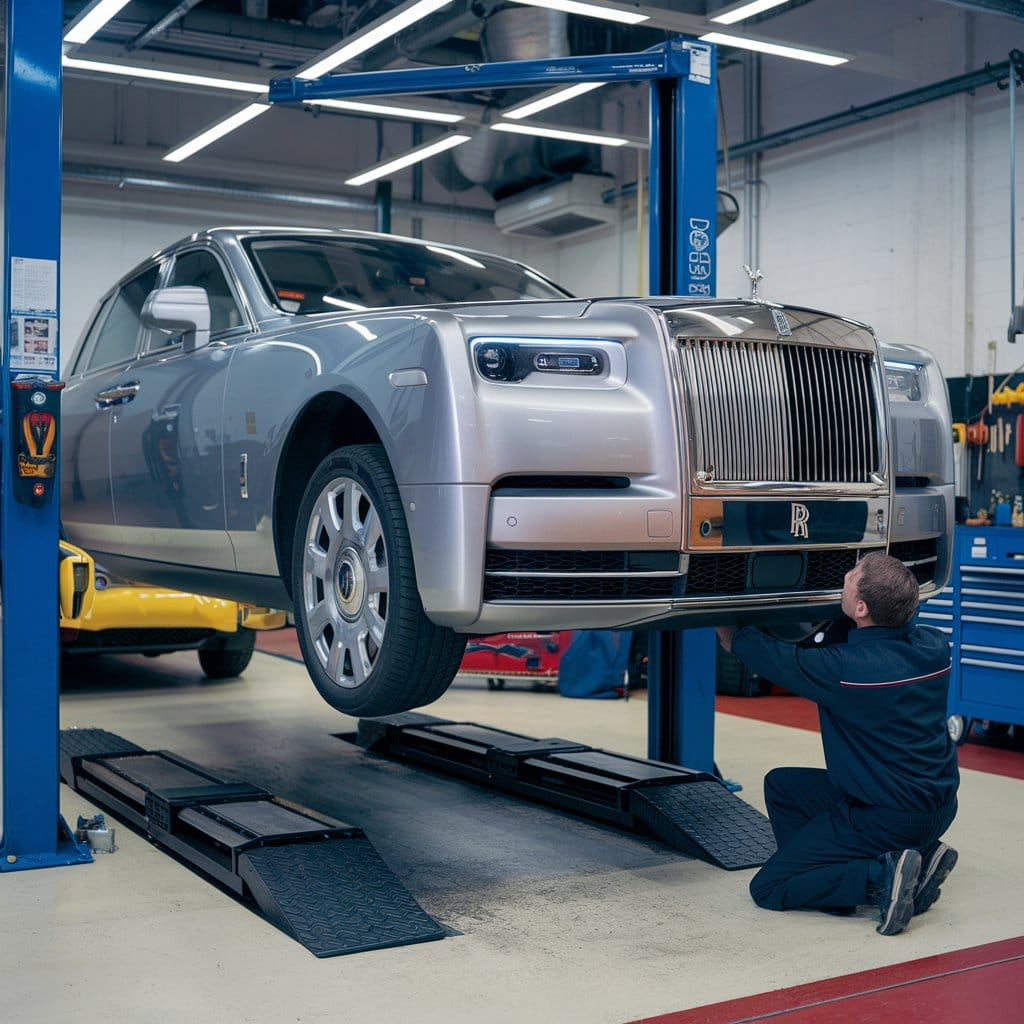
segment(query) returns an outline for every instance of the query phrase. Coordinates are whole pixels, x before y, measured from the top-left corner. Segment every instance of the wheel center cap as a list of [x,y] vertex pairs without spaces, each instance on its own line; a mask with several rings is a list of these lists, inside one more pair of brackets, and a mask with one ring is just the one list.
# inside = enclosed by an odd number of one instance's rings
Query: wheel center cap
[[340,553],[336,568],[335,587],[338,604],[342,615],[349,619],[358,618],[364,604],[366,592],[366,570],[360,555],[354,548],[346,547]]

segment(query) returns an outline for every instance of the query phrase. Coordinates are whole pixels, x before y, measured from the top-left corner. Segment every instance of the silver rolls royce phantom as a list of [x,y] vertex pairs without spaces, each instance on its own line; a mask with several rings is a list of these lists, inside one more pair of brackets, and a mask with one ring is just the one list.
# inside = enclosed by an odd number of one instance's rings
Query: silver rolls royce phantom
[[881,348],[869,327],[838,316],[754,299],[576,298],[523,264],[463,248],[365,232],[279,228],[218,228],[182,240],[145,261],[105,294],[71,359],[63,399],[61,514],[70,539],[128,578],[292,610],[312,681],[330,704],[351,715],[385,715],[432,702],[450,685],[469,635],[516,629],[673,628],[728,621],[815,622],[837,614],[843,575],[866,550],[886,549],[913,567],[926,597],[944,585],[948,571],[953,502],[951,429],[944,382],[934,359],[920,348]]

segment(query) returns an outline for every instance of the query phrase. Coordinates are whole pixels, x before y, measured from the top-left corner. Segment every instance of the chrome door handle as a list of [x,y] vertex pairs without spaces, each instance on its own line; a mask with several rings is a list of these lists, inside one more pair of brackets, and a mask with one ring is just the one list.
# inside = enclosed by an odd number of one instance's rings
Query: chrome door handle
[[141,387],[141,382],[136,380],[124,383],[96,394],[95,399],[98,408],[107,408],[125,404],[134,399]]

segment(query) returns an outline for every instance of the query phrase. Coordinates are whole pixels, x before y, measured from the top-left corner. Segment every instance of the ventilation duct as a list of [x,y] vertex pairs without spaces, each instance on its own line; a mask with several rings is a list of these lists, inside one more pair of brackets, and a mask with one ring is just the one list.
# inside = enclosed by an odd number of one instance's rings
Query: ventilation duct
[[[593,146],[531,139],[491,131],[484,126],[471,140],[444,157],[431,161],[431,171],[447,189],[462,192],[478,184],[499,199],[551,179],[564,177],[574,172],[594,170]],[[530,7],[511,7],[495,11],[487,19],[481,41],[483,57],[489,62],[562,58],[570,55],[566,13]]]
[[609,182],[607,178],[596,175],[577,174],[563,181],[529,190],[498,203],[494,215],[495,224],[502,232],[538,238],[564,237],[583,233],[603,226],[616,219],[615,208],[604,203],[603,194],[608,190]]

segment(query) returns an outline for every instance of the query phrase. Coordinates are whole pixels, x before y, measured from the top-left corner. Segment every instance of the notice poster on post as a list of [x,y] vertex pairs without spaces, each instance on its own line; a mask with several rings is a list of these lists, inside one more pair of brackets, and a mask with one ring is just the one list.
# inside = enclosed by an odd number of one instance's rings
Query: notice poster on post
[[10,305],[10,359],[9,368],[11,372],[28,371],[56,375],[58,370],[57,261],[16,257],[12,257],[10,269],[11,290]]

